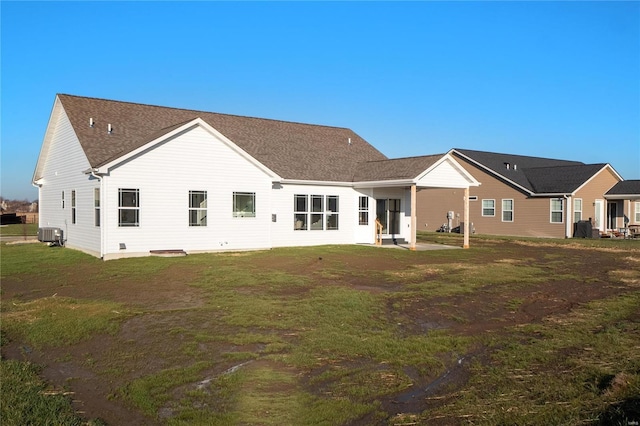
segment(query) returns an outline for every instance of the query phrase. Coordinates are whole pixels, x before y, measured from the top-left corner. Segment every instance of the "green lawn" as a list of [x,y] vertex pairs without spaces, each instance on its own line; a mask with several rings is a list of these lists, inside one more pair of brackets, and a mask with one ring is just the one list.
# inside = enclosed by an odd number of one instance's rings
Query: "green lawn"
[[[360,246],[329,246],[236,253],[191,255],[183,258],[137,258],[105,262],[69,249],[39,245],[2,245],[2,350],[28,347],[50,366],[62,365],[71,372],[65,383],[42,382],[38,365],[3,359],[2,424],[80,424],[87,421],[72,412],[65,392],[81,381],[100,384],[99,394],[153,423],[218,425],[239,424],[281,425],[394,424],[626,424],[640,418],[640,243],[633,241],[544,240],[473,237],[471,249],[420,252]],[[423,233],[419,237],[428,242],[457,243],[460,236]],[[98,412],[87,416],[95,424],[110,420]],[[74,394],[74,399],[97,398],[96,394]],[[10,392],[22,402],[4,403]]]

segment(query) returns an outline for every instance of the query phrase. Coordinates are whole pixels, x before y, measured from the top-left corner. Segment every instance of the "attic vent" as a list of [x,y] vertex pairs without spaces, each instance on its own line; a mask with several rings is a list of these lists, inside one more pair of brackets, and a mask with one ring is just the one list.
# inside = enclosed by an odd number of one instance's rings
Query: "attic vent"
[[94,126],[94,122],[93,118],[90,118],[89,121],[89,125],[92,129]]
[[109,123],[107,127],[108,134],[111,134],[113,130],[112,125]]

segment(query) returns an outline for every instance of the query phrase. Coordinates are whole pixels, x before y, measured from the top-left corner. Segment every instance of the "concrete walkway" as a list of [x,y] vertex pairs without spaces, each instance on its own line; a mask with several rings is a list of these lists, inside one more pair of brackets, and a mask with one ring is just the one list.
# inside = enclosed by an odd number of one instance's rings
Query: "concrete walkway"
[[[442,250],[451,249],[462,249],[462,247],[457,246],[453,246],[441,244],[423,243],[416,243],[416,251]],[[378,247],[384,248],[399,249],[410,250],[410,244],[386,244],[388,245],[375,246]]]

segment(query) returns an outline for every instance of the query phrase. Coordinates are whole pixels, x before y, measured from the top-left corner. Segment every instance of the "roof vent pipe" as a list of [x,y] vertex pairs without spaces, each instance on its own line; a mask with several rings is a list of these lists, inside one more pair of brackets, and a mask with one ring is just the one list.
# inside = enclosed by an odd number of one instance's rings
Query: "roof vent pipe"
[[90,118],[89,121],[89,125],[92,129],[94,126],[94,122],[93,118]]
[[517,166],[515,163],[513,166],[514,171],[515,170],[517,170]]
[[107,127],[108,133],[109,134],[111,134],[113,130],[112,127],[113,126],[109,123]]
[[348,145],[349,145],[353,144],[351,143],[351,139],[349,136],[348,141]]

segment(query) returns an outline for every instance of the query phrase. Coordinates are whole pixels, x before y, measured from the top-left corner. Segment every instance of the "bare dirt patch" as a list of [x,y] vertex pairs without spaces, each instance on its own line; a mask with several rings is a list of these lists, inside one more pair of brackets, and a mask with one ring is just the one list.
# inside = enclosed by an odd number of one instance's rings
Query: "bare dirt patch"
[[[2,345],[2,357],[27,360],[44,366],[43,376],[56,387],[73,391],[74,405],[86,418],[99,418],[111,425],[142,425],[163,424],[164,418],[150,418],[124,402],[116,393],[124,384],[158,370],[189,364],[189,350],[208,351],[210,358],[218,360],[215,368],[206,372],[203,381],[243,362],[224,354],[259,351],[257,344],[233,345],[201,340],[194,349],[192,335],[219,326],[216,310],[201,309],[206,303],[207,293],[192,284],[202,272],[196,267],[176,263],[144,282],[122,276],[97,280],[95,270],[82,266],[55,282],[43,280],[37,275],[6,279],[2,283],[3,298],[25,301],[55,294],[68,297],[115,301],[141,313],[125,321],[117,335],[96,337],[76,345],[58,348],[32,348],[18,341]],[[395,256],[391,251],[377,250],[371,255],[326,255],[305,258],[261,255],[251,265],[258,270],[275,270],[303,276],[313,285],[337,285],[382,296],[389,293],[388,318],[402,315],[402,332],[407,335],[426,333],[434,329],[445,329],[455,334],[474,337],[495,334],[508,334],[512,326],[540,322],[552,316],[565,314],[586,303],[631,291],[637,286],[639,252],[621,254],[618,249],[600,250],[578,247],[567,248],[543,243],[501,243],[499,248],[492,242],[486,242],[487,250],[478,249],[472,253],[460,252],[464,259],[455,261],[473,273],[473,266],[496,262],[514,265],[533,265],[550,270],[548,279],[525,285],[515,282],[498,286],[488,283],[467,294],[415,298],[405,302],[400,313],[394,305],[394,293],[403,291],[403,281],[387,281],[380,277],[382,272],[398,277],[410,268],[419,268],[422,280],[435,279],[441,272],[440,264],[450,264],[452,256],[440,258],[438,254]],[[448,403],[465,386],[470,374],[469,365],[473,362],[487,363],[488,355],[484,346],[476,346],[467,354],[448,355],[444,372],[435,376],[423,376],[409,368],[405,372],[413,383],[410,388],[379,401],[389,418],[403,419],[410,423],[411,415]],[[300,296],[301,288],[280,291],[282,298]],[[563,273],[573,277],[557,279],[558,271],[554,267],[560,260],[564,266]],[[460,419],[434,419],[433,424],[458,424]],[[309,385],[307,390],[320,394],[323,388]],[[367,424],[371,419],[363,418],[352,424]],[[273,330],[287,340],[286,331]]]

